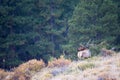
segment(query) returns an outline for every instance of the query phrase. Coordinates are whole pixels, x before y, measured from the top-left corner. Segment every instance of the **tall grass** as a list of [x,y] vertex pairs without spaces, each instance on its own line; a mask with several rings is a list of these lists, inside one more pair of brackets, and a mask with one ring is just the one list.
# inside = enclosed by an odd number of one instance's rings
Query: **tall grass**
[[58,67],[62,67],[70,64],[71,62],[71,60],[65,59],[64,56],[59,56],[61,57],[57,59],[53,59],[53,60],[48,62],[48,66],[49,68]]

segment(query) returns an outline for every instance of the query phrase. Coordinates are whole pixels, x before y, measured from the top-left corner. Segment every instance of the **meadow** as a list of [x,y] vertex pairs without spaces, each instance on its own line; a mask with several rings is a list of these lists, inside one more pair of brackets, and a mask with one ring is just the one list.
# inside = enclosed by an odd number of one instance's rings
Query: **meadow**
[[46,65],[43,60],[38,60],[34,59],[24,63],[15,68],[11,71],[6,71],[2,69],[0,69],[0,80],[120,80],[120,53],[117,53],[111,56],[105,56],[107,57],[99,56],[94,56],[90,58],[81,60],[73,61],[69,59],[65,59],[64,56],[61,56],[61,57],[57,59],[55,58],[48,62],[48,64]]
[[33,74],[32,79],[33,80],[120,80],[120,53],[119,53],[117,54],[116,54],[112,56],[103,57],[101,56],[97,56],[87,59],[83,60],[73,61],[68,65],[60,67],[55,67],[49,68],[47,67],[42,69],[40,72]]

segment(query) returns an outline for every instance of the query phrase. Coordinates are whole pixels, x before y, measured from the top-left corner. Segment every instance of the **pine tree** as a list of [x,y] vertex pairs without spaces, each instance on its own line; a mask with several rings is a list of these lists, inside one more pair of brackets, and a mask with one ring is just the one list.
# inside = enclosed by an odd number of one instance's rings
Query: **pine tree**
[[117,5],[112,1],[114,0],[89,0],[91,1],[85,0],[81,0],[79,4],[76,6],[74,11],[73,14],[72,18],[69,21],[70,28],[69,31],[69,45],[71,45],[71,48],[75,47],[74,51],[74,53],[77,47],[78,47],[80,43],[83,43],[84,44],[88,42],[88,40],[93,40],[96,44],[104,41],[109,42],[107,43],[112,44],[114,41],[116,37],[119,33],[119,29],[120,29],[118,25],[117,18],[118,20],[117,9]]
[[74,9],[74,5],[76,4],[78,0],[73,1],[65,0],[40,0],[18,0],[20,1],[12,0],[0,0],[0,33],[1,31],[0,38],[0,67],[5,68],[10,68],[16,66],[21,63],[30,59],[35,58],[40,59],[44,59],[45,61],[49,60],[50,56],[59,57],[57,56],[61,55],[62,49],[62,44],[65,44],[67,41],[66,36],[67,38],[68,30],[68,18],[73,14],[71,14]]

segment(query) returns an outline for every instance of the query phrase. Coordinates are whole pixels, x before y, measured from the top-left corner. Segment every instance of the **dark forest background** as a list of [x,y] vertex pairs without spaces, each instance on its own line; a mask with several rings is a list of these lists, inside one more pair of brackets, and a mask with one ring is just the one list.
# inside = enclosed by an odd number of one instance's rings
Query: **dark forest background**
[[90,39],[92,44],[98,44],[98,45],[103,42],[106,43],[103,45],[107,46],[106,45],[110,48],[114,47],[116,48],[120,48],[120,0],[0,0],[0,68],[10,69],[11,68],[17,66],[22,63],[29,60],[34,58],[38,59],[42,59],[46,62],[52,58],[50,57],[56,57],[56,58],[63,54],[69,58],[74,59],[75,59],[77,51],[78,46],[82,43],[82,44],[86,44]]

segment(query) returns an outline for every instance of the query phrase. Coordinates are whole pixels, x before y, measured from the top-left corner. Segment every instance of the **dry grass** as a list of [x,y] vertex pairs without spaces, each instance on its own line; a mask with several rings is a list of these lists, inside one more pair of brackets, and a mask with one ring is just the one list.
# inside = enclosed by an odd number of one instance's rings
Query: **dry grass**
[[9,72],[5,71],[2,69],[0,69],[0,80],[12,80],[12,76],[15,74],[13,72]]
[[90,62],[91,63],[87,63],[79,64],[78,67],[80,70],[85,70],[90,68],[90,69],[95,67],[95,64],[94,64]]
[[120,62],[119,63],[118,61],[117,66],[120,67]]
[[120,80],[120,53],[118,54],[114,54],[116,55],[106,57],[102,57],[98,56],[99,57],[93,57],[85,60],[75,61],[68,60],[66,59],[62,56],[58,59],[55,59],[49,62],[47,67],[45,67],[45,63],[41,60],[38,60],[34,59],[22,64],[16,68],[15,67],[14,72],[7,72],[1,69],[0,70],[0,80]]
[[116,76],[111,74],[113,73],[102,73],[98,76],[98,80],[117,80],[117,78],[115,77]]
[[13,78],[12,76],[12,80],[30,80],[31,76],[31,73],[39,71],[44,67],[45,67],[45,62],[44,64],[43,60],[39,60],[33,59],[34,60],[30,60],[27,62],[22,64],[16,68],[15,67]]
[[1,80],[5,79],[8,74],[8,73],[1,69],[0,70],[0,80]]
[[[69,64],[65,69],[66,70],[60,71],[60,66],[59,68],[58,62],[59,64],[62,62],[59,62],[59,59],[57,59],[52,62],[51,61],[52,67],[53,68],[45,68],[50,71],[48,72],[47,73],[45,69],[39,73],[34,75],[33,74],[32,80],[40,79],[40,80],[120,80],[120,54],[115,54],[115,55],[103,57],[100,56],[96,57],[96,56],[85,60],[75,61],[74,61],[70,63]],[[45,76],[44,77],[44,79],[41,78],[44,76],[40,76],[40,74],[44,74],[43,73],[46,75],[48,74],[52,76],[49,77],[48,75],[46,78],[48,79],[45,79]],[[51,73],[49,72],[55,72],[56,75],[55,76]],[[64,61],[63,59],[62,61]],[[38,77],[39,76],[39,79]]]
[[62,67],[70,64],[71,62],[71,60],[65,59],[64,56],[62,56],[58,59],[54,59],[53,61],[49,61],[48,64],[49,69],[50,68],[57,67]]
[[15,68],[13,72],[8,72],[1,69],[0,70],[0,80],[30,80],[31,78],[31,74],[34,72],[40,71],[44,66],[45,68],[45,62],[44,64],[43,60],[39,60],[33,59],[34,60],[29,60],[29,61],[20,65],[16,68]]
[[27,70],[34,71],[36,71],[34,72],[41,70],[44,66],[45,68],[45,62],[44,64],[43,60],[39,60],[34,59],[30,60],[27,62],[22,64],[17,68],[15,69],[18,71],[23,71],[23,72]]

